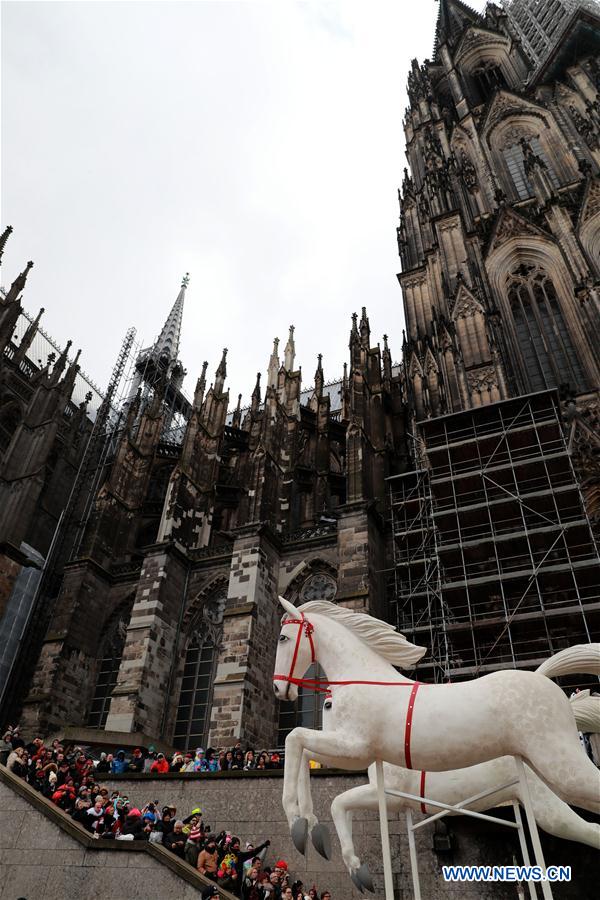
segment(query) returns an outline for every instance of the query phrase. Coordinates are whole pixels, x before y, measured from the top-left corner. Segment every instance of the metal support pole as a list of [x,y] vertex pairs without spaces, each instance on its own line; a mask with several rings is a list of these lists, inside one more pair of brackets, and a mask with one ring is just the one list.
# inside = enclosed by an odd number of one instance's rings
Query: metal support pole
[[[534,812],[522,757],[516,756],[514,757],[521,786],[521,797],[526,814],[532,844],[537,865],[540,866],[544,874],[546,873],[546,867],[534,813]],[[553,900],[552,890],[548,881],[541,881],[543,900]]]
[[[515,819],[518,826],[518,834],[524,866],[530,866],[531,864],[528,848],[524,832],[522,818],[518,800],[514,800],[512,805],[513,805],[515,815]],[[527,885],[530,896],[533,900],[537,900],[537,890],[534,882],[528,882]]]
[[406,819],[410,858],[413,886],[414,900],[421,900],[421,895],[416,847],[411,809],[407,806],[406,811]]
[[387,804],[385,792],[383,769],[383,762],[380,760],[376,760],[376,777],[380,824],[384,872],[385,894],[386,900],[394,900],[391,854],[388,821]]

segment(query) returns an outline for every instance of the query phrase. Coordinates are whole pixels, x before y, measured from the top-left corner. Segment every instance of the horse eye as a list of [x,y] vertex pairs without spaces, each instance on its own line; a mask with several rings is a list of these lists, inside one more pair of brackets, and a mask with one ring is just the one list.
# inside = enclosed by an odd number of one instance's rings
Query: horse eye
[[279,638],[279,641],[282,642],[286,641],[288,639],[286,635],[281,634]]
[[324,705],[324,708],[327,710],[331,709],[332,705],[332,702],[330,701],[326,701]]

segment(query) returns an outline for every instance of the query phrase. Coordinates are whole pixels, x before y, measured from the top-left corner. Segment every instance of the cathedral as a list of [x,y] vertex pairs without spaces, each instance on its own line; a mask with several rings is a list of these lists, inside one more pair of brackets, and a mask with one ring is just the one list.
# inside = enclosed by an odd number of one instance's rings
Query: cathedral
[[[398,236],[405,332],[395,360],[387,336],[373,337],[366,308],[348,318],[348,362],[335,381],[327,381],[319,358],[311,385],[304,384],[291,326],[282,351],[278,337],[265,353],[266,377],[256,376],[249,407],[228,395],[226,348],[212,376],[205,362],[190,400],[183,394],[179,340],[184,320],[186,276],[155,344],[135,352],[125,393],[117,404],[117,383],[133,350],[127,337],[107,391],[97,391],[65,348],[38,359],[41,325],[24,308],[29,265],[0,296],[0,662],[3,722],[18,717],[27,733],[50,734],[70,726],[89,738],[96,729],[182,748],[242,742],[276,748],[295,725],[318,726],[320,699],[305,689],[296,703],[278,706],[271,682],[281,612],[278,594],[295,603],[324,598],[390,620],[410,639],[429,648],[415,672],[424,682],[468,678],[504,667],[532,668],[567,645],[597,639],[600,632],[600,355],[600,8],[592,2],[566,4],[562,18],[539,15],[537,0],[517,0],[476,12],[459,0],[440,0],[432,59],[410,64],[405,124],[407,167],[401,184]],[[0,240],[5,257],[10,246],[8,228]],[[390,333],[399,326],[390,310]]]

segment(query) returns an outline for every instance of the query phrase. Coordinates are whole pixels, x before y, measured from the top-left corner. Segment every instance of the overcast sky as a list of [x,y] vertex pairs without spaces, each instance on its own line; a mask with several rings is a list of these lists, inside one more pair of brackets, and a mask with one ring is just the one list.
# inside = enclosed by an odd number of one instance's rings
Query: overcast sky
[[285,345],[289,323],[296,326],[297,364],[302,365],[304,386],[312,385],[317,353],[322,352],[326,381],[338,377],[346,358],[351,313],[367,306],[374,343],[387,331],[394,358],[400,356],[402,309],[395,230],[398,220],[397,188],[402,178],[404,140],[401,125],[406,102],[404,85],[411,57],[426,58],[431,52],[437,5],[433,0],[246,3],[242,2],[6,2],[2,4],[2,223],[15,226],[4,260],[2,282],[6,287],[29,258],[35,262],[25,294],[25,306],[32,313],[45,306],[44,326],[62,345],[70,337],[82,351],[82,368],[104,388],[127,326],[134,325],[146,346],[160,330],[186,271],[190,272],[180,356],[188,372],[185,388],[189,394],[205,358],[212,377],[224,345],[228,347],[228,386],[248,401],[257,369],[265,372],[274,335]]

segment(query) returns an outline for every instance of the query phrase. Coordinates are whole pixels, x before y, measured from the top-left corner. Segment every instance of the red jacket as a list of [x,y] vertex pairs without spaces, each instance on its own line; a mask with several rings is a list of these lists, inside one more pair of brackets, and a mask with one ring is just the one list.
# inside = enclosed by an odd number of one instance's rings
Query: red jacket
[[161,760],[157,760],[153,762],[150,768],[151,773],[157,772],[162,774],[169,772],[169,764],[166,758],[162,758]]

